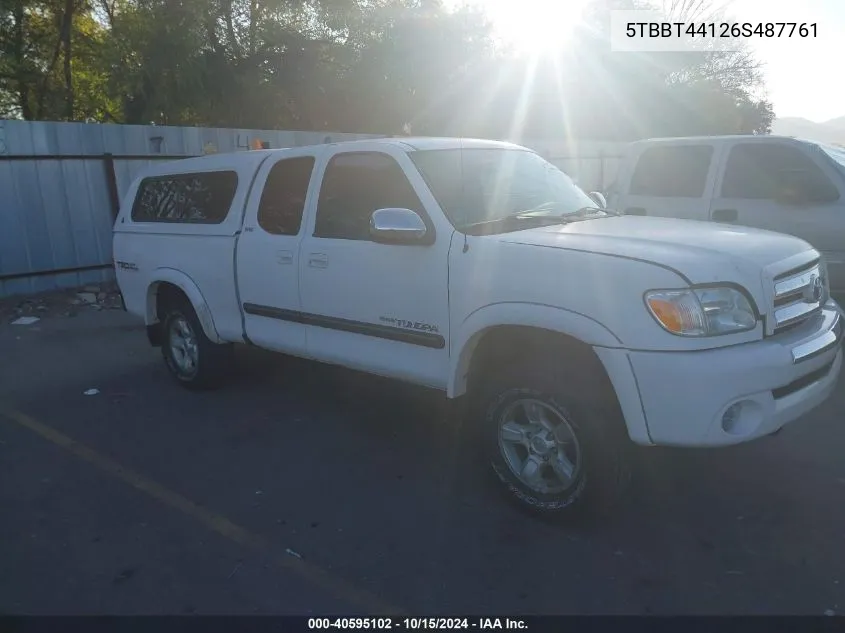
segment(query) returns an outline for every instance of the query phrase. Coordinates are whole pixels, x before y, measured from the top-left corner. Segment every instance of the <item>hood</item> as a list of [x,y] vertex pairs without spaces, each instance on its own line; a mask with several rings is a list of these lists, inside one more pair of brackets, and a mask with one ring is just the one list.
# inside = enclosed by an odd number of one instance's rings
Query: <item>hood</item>
[[680,219],[633,216],[612,216],[520,231],[499,236],[504,242],[591,252],[649,261],[676,269],[696,284],[732,280],[724,278],[726,263],[740,272],[753,275],[759,281],[763,270],[772,264],[813,249],[808,243],[795,237],[761,229]]

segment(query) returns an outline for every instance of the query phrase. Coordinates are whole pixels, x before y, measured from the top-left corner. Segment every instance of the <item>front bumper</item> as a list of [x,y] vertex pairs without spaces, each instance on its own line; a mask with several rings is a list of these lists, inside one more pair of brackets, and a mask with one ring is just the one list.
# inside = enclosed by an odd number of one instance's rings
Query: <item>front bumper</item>
[[843,361],[843,322],[838,305],[831,301],[820,314],[793,331],[758,342],[699,352],[625,352],[639,392],[641,409],[637,411],[622,404],[626,419],[644,419],[649,439],[651,444],[682,446],[718,446],[742,443],[776,432],[788,423],[806,414],[826,400],[836,385]]

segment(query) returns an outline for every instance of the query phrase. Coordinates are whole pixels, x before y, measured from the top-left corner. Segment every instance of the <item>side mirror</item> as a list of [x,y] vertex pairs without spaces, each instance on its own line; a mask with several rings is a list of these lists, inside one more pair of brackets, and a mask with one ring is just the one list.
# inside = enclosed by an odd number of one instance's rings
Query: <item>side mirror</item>
[[369,233],[374,242],[388,244],[418,244],[424,241],[428,233],[427,227],[420,215],[410,209],[400,208],[385,208],[374,211],[371,216]]
[[602,209],[607,209],[607,201],[605,197],[601,192],[594,191],[589,193],[590,198],[595,201],[598,207]]

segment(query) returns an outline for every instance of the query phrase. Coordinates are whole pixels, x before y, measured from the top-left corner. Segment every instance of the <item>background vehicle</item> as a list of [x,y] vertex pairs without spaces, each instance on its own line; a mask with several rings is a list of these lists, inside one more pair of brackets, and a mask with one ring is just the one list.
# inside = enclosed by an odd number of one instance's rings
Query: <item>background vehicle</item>
[[486,141],[402,138],[209,156],[152,167],[131,186],[115,225],[114,248],[118,281],[128,310],[144,318],[152,344],[161,345],[170,372],[184,387],[203,388],[217,385],[231,365],[231,343],[243,343],[433,387],[452,399],[466,397],[469,424],[503,486],[526,507],[551,513],[573,507],[606,508],[624,489],[629,471],[627,451],[631,441],[646,445],[720,446],[751,440],[774,432],[827,399],[842,365],[840,313],[828,296],[823,260],[805,241],[781,234],[668,219],[619,217],[601,209],[565,175],[529,149]]
[[836,292],[845,292],[845,150],[789,137],[738,136],[650,139],[631,144],[620,167],[618,179],[607,203],[626,214],[681,218],[751,226],[795,235],[809,242],[823,254],[828,264],[831,288]]

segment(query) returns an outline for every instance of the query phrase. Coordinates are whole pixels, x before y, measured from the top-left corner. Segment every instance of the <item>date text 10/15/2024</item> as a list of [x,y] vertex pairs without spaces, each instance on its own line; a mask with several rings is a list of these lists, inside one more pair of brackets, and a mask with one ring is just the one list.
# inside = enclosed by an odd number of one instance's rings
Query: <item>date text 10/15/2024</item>
[[438,630],[525,630],[529,627],[523,619],[515,618],[483,617],[479,618],[421,618],[411,617],[393,618],[389,617],[355,618],[324,618],[308,618],[307,625],[308,630]]

